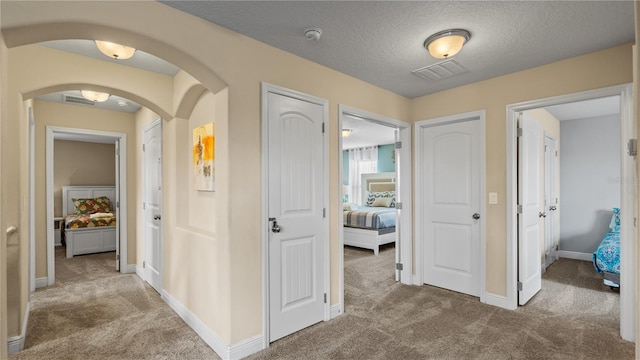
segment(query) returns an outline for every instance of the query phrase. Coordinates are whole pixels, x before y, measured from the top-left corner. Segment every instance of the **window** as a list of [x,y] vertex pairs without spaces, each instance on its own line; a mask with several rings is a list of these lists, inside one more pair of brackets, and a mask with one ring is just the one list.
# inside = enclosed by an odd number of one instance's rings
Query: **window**
[[364,174],[377,172],[378,155],[378,146],[371,147],[352,149],[348,150],[349,158],[349,185],[348,190],[349,198],[349,202],[358,204],[362,204],[362,190],[361,175]]

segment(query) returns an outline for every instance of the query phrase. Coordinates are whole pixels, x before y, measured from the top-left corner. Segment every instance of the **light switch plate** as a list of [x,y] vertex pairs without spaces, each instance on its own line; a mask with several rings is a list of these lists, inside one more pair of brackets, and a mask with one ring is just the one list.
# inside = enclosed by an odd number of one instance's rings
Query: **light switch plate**
[[494,204],[498,204],[498,194],[495,192],[490,192],[489,195],[489,204],[496,205]]

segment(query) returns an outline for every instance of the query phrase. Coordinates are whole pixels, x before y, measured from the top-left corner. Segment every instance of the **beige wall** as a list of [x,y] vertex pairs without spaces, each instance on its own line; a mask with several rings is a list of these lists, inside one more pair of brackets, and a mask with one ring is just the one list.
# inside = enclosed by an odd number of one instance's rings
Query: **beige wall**
[[[330,182],[331,304],[338,302],[339,271],[337,218],[340,211],[338,168],[338,104],[344,104],[370,112],[405,121],[415,121],[486,108],[487,124],[487,191],[498,192],[499,199],[505,199],[506,182],[506,130],[505,108],[506,104],[631,82],[631,51],[627,45],[411,100],[402,97],[211,24],[154,2],[126,3],[127,11],[122,11],[123,2],[85,3],[43,2],[38,4],[2,2],[6,8],[2,19],[11,55],[25,62],[25,66],[13,65],[22,78],[21,83],[10,87],[11,94],[27,92],[61,83],[58,70],[27,54],[42,55],[42,50],[14,46],[56,38],[102,37],[147,50],[180,66],[196,78],[214,94],[214,116],[217,136],[217,189],[213,203],[215,237],[180,227],[172,212],[163,227],[169,248],[164,257],[169,271],[164,275],[170,294],[183,302],[225,343],[231,345],[260,334],[262,330],[261,217],[259,203],[261,198],[260,83],[264,81],[320,97],[329,100]],[[187,137],[190,130],[184,123],[196,122],[199,111],[176,118],[176,105],[154,108],[150,105],[162,106],[168,96],[168,103],[180,104],[180,87],[172,82],[173,89],[153,97],[160,100],[143,103],[164,118],[165,212],[179,209],[177,188],[184,179],[173,175],[180,170],[180,139]],[[506,225],[504,200],[500,204],[488,206],[487,253],[487,291],[497,295],[506,295]],[[92,61],[90,70],[82,65],[67,83],[94,83],[111,88],[128,87],[126,94],[141,96],[156,90],[138,78],[118,84],[112,79],[115,69],[96,76]],[[187,269],[193,276],[186,281],[173,283],[173,278]],[[33,75],[22,72],[31,67],[42,70]],[[29,30],[28,25],[40,25],[37,31]],[[67,68],[68,63],[56,63],[56,67]],[[4,116],[3,126],[9,121]],[[18,198],[8,204],[17,204]]]
[[77,141],[59,140],[54,140],[54,217],[63,216],[62,207],[62,186],[73,185],[115,185],[115,145],[111,144],[94,143]]
[[[34,101],[34,115],[36,123],[35,146],[36,197],[35,201],[36,247],[36,278],[47,277],[46,240],[46,196],[45,167],[46,163],[45,148],[46,127],[51,126],[94,130],[126,134],[127,139],[135,139],[135,119],[134,114],[44,101]],[[130,144],[127,148],[127,158],[130,159],[127,164],[127,183],[129,194],[127,201],[128,209],[134,210],[136,195],[135,189],[136,179],[135,144]],[[134,264],[136,257],[136,211],[128,211],[127,221],[128,225],[127,236],[128,264]],[[114,165],[114,159],[109,163]]]

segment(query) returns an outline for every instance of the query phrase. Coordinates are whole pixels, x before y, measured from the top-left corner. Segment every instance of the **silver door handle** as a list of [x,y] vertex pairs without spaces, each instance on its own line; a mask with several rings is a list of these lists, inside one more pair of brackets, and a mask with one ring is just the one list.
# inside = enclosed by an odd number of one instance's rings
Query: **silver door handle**
[[550,206],[549,209],[550,211],[554,211],[557,210],[557,206],[553,205],[555,206]]
[[480,214],[478,213],[474,213],[472,216],[472,218],[478,220],[476,219],[480,219]]
[[161,215],[158,214],[153,216],[153,220],[159,220],[161,219]]
[[547,217],[546,212],[545,213],[541,212],[539,212],[539,217],[546,217],[546,215]]

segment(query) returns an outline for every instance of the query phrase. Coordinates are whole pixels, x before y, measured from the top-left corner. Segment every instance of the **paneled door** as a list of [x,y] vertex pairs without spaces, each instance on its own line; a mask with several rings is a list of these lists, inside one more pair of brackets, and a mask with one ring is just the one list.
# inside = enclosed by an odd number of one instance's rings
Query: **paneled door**
[[480,296],[480,260],[481,252],[480,235],[481,183],[482,125],[479,120],[463,121],[419,128],[421,149],[419,166],[424,182],[421,186],[422,219],[423,229],[421,235],[423,243],[424,274],[424,283],[475,296]]
[[518,251],[519,255],[518,264],[518,301],[519,305],[525,305],[541,288],[541,232],[539,224],[544,214],[543,207],[540,200],[542,163],[541,134],[540,126],[535,119],[529,117],[521,112],[518,122],[520,136],[518,138]]
[[144,188],[143,193],[144,198],[143,202],[144,222],[144,255],[143,270],[146,280],[156,291],[161,292],[162,288],[162,226],[161,222],[162,206],[162,127],[160,119],[145,128],[143,138],[143,163]]
[[268,228],[269,296],[269,341],[273,341],[316,323],[324,319],[326,296],[325,291],[324,252],[325,240],[324,197],[324,155],[323,126],[325,106],[277,93],[268,92]]

